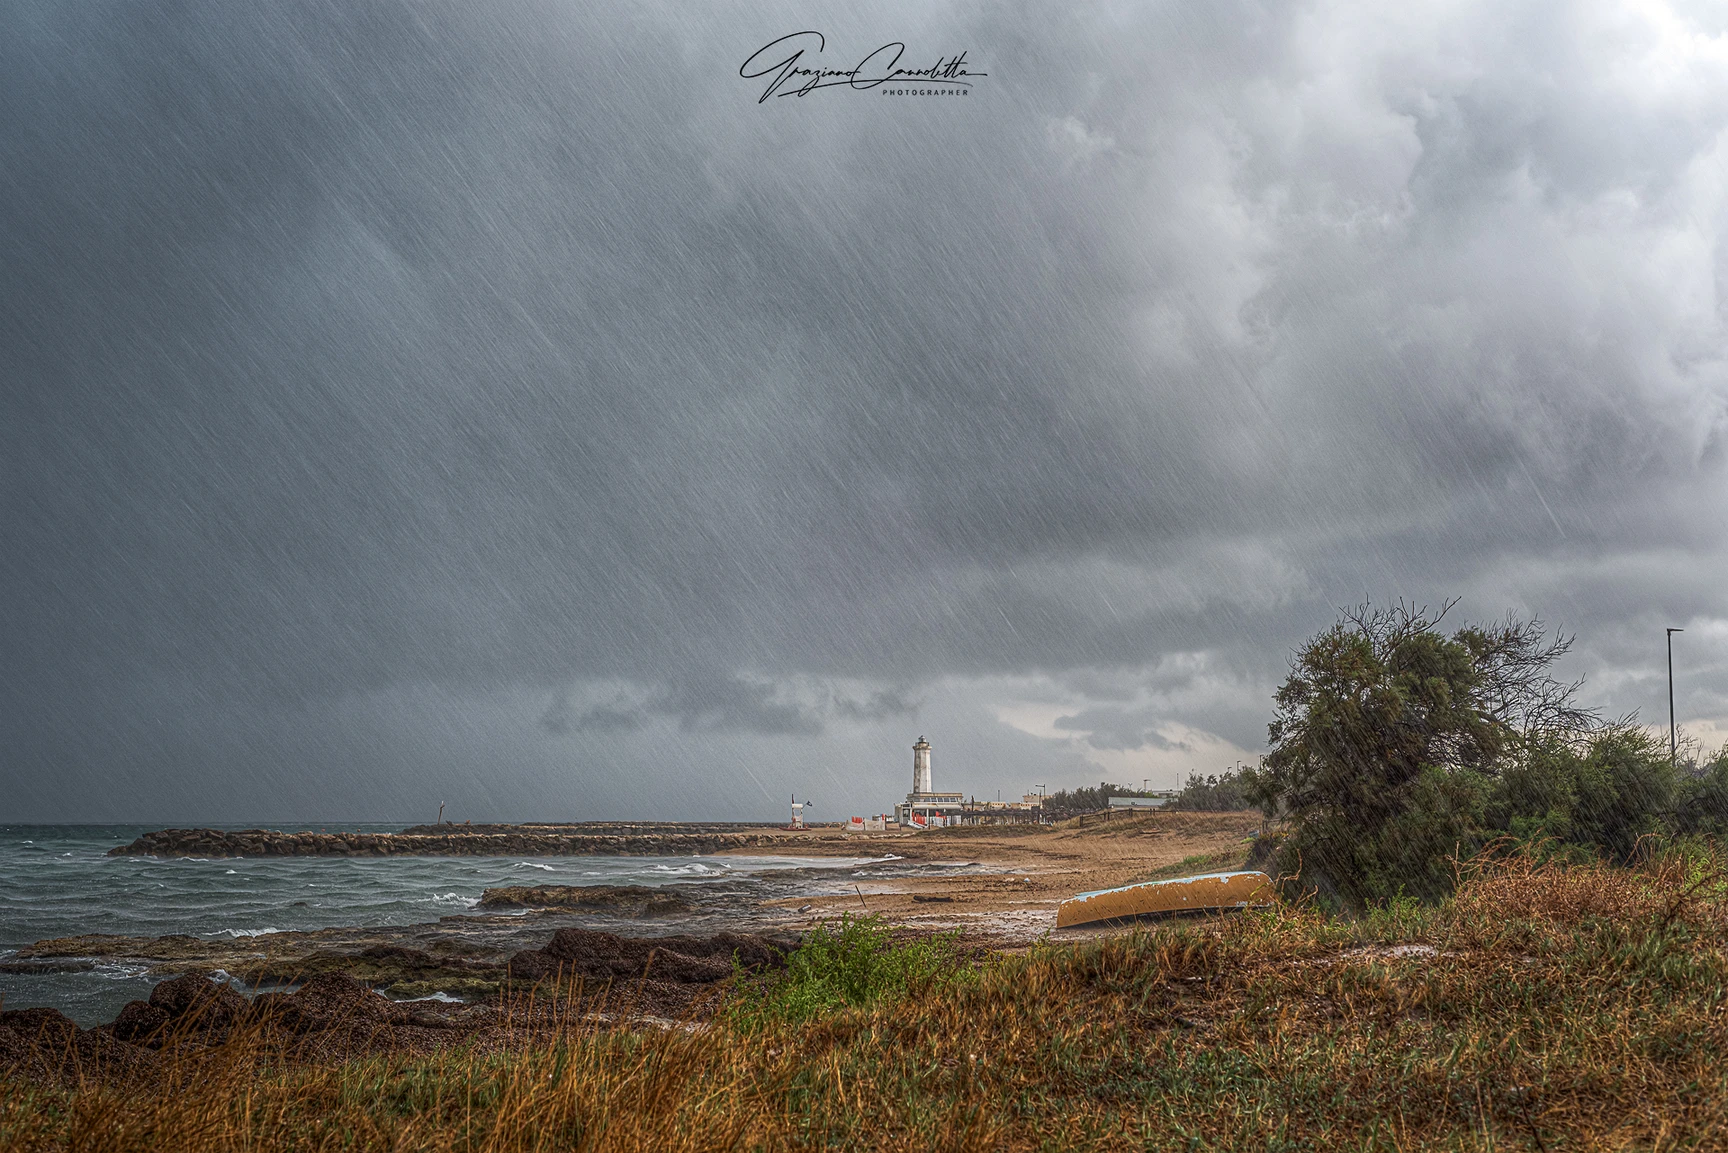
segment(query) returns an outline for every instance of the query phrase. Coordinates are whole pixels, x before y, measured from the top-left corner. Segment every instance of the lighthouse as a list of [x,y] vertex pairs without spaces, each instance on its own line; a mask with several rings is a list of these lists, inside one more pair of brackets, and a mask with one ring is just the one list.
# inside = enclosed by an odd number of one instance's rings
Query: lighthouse
[[915,795],[932,793],[931,746],[921,735],[913,747],[913,784],[912,791]]
[[895,819],[904,827],[919,829],[959,824],[963,817],[963,795],[959,793],[938,793],[933,789],[931,761],[932,745],[921,735],[913,747],[913,788],[904,802],[896,807]]

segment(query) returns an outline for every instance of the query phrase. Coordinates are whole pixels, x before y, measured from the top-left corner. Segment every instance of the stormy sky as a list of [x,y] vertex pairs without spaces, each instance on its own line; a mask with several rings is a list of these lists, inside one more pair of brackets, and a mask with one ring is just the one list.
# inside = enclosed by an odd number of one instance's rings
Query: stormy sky
[[[1453,620],[1535,613],[1576,636],[1587,701],[1667,725],[1663,627],[1673,625],[1679,722],[1710,748],[1728,738],[1728,17],[1705,3],[1185,4],[640,5],[11,0],[0,22],[0,820],[173,822],[432,819],[672,818],[780,819],[794,789],[826,820],[883,810],[908,789],[911,742],[930,737],[937,785],[989,797],[1108,780],[1164,785],[1256,755],[1292,648],[1356,602],[1461,598]],[[964,51],[974,84],[966,97],[901,97],[843,87],[769,100],[739,67],[763,43],[806,28],[826,35],[820,66],[844,69],[893,40],[916,68]]]

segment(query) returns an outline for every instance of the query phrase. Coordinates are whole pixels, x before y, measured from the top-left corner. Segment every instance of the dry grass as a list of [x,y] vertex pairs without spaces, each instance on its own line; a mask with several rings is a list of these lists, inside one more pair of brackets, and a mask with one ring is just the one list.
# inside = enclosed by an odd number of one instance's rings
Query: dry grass
[[1727,897],[1720,858],[1668,856],[1633,871],[1501,859],[1472,866],[1453,901],[1436,910],[1400,903],[1353,922],[1289,908],[1219,920],[1169,923],[1132,936],[999,958],[936,995],[843,1010],[814,1025],[602,1032],[574,1021],[558,1040],[507,1052],[376,1058],[339,1064],[285,1064],[257,1037],[182,1059],[155,1085],[8,1088],[0,1100],[0,1146],[23,1150],[240,1150],[1187,1149],[1728,1149]]

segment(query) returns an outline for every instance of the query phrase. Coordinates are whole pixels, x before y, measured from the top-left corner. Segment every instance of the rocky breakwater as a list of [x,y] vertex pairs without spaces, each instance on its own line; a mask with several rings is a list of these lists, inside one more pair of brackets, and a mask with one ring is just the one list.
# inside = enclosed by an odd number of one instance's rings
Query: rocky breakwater
[[402,856],[498,856],[531,857],[599,855],[644,856],[687,856],[733,849],[783,847],[789,835],[783,832],[585,832],[553,833],[533,831],[420,833],[285,832],[263,830],[166,829],[144,834],[131,843],[109,850],[109,856],[207,857],[379,857]]

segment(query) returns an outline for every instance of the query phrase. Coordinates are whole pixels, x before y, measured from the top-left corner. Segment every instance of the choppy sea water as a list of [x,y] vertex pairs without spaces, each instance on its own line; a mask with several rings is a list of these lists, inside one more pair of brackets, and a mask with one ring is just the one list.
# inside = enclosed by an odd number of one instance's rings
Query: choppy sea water
[[[94,933],[152,937],[179,933],[211,938],[249,936],[285,930],[417,924],[473,909],[485,888],[506,885],[617,885],[717,884],[766,896],[835,890],[849,877],[879,875],[882,863],[868,858],[714,857],[499,857],[176,859],[105,856],[149,829],[144,826],[0,826],[0,960],[38,940]],[[153,982],[137,964],[98,964],[92,971],[0,975],[0,1003],[6,1008],[53,1006],[85,1025],[108,1020],[129,1000],[146,997]],[[401,825],[294,826],[318,831],[400,832]]]

